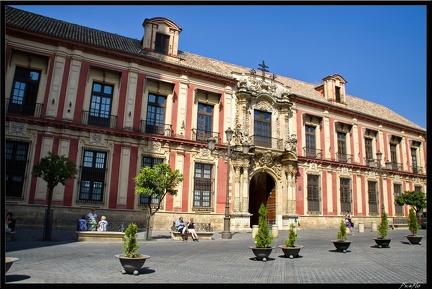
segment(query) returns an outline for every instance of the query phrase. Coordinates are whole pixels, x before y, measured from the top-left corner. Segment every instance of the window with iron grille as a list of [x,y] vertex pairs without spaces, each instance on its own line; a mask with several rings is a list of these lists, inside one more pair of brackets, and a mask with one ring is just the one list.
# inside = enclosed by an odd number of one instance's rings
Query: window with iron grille
[[417,184],[414,188],[415,191],[422,191],[422,186],[417,186]]
[[213,180],[213,165],[204,163],[195,163],[194,182],[194,186],[193,207],[210,207],[211,205],[212,186]]
[[[400,184],[394,184],[394,197],[395,199],[400,196],[401,196],[402,192],[402,185]],[[395,203],[395,211],[396,215],[403,215],[403,209],[404,205],[399,205]]]
[[111,111],[112,106],[113,90],[113,85],[109,85],[95,82],[94,81],[92,89],[92,93],[90,107],[89,111],[88,124],[100,126],[105,127],[110,127]]
[[[163,163],[164,159],[163,158],[159,158],[148,156],[143,156],[142,159],[142,166],[140,167],[151,167],[151,168],[159,164]],[[140,197],[139,201],[139,205],[156,204],[156,206],[159,202],[159,198],[157,197],[141,194]]]
[[40,76],[41,72],[37,70],[26,68],[20,67],[16,67],[11,95],[8,107],[8,113],[33,116],[35,111],[38,89],[40,80]]
[[170,37],[169,35],[165,35],[160,33],[156,33],[155,44],[155,51],[160,53],[167,54],[168,54],[169,48],[169,43]]
[[315,133],[316,127],[314,126],[306,125],[305,128],[305,132],[306,152],[306,157],[311,157],[315,158],[317,154],[316,151],[316,140]]
[[369,138],[365,138],[365,147],[366,157],[366,161],[368,161],[374,159],[373,152],[372,143],[373,139]]
[[145,131],[146,133],[164,135],[164,125],[166,105],[166,98],[165,96],[149,93],[148,98],[148,102],[146,120],[146,126]]
[[307,177],[307,193],[308,211],[311,212],[319,212],[320,210],[320,193],[319,180],[319,176],[317,175],[312,175],[308,174]]
[[28,146],[29,146],[28,142],[24,142],[7,140],[6,143],[5,160],[6,158],[5,167],[6,173],[5,178],[6,184],[6,198],[23,198],[23,188],[25,176],[25,172],[27,164]]
[[271,147],[271,113],[262,111],[256,110],[254,112],[254,137],[255,145],[265,147]]
[[199,141],[206,141],[211,137],[213,136],[213,106],[200,103],[198,105],[198,112],[197,135],[196,139]]
[[79,201],[94,201],[99,202],[103,201],[104,187],[105,182],[106,162],[107,152],[88,150],[84,150],[82,167],[81,168],[81,176],[79,194]]
[[352,197],[351,183],[351,179],[347,178],[340,178],[340,193],[341,211],[343,212],[347,211],[351,211]]
[[369,202],[368,200],[369,206],[369,212],[372,213],[378,213],[378,209],[377,190],[377,182],[373,181],[368,181],[368,196]]

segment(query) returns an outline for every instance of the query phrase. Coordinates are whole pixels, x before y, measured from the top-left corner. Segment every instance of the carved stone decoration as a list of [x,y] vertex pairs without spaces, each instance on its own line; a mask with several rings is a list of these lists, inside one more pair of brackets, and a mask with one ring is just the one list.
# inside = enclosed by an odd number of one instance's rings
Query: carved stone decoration
[[205,157],[212,157],[211,151],[209,149],[205,148],[200,148],[199,151],[198,156]]
[[286,140],[285,145],[285,150],[289,151],[296,152],[297,144],[297,138],[295,134],[292,134],[291,137]]
[[27,124],[23,123],[16,122],[10,121],[9,124],[9,132],[10,134],[19,135],[27,135]]
[[92,132],[90,132],[90,143],[92,144],[103,145],[105,140],[104,137],[104,135]]
[[161,143],[156,141],[148,141],[147,150],[148,151],[161,151]]

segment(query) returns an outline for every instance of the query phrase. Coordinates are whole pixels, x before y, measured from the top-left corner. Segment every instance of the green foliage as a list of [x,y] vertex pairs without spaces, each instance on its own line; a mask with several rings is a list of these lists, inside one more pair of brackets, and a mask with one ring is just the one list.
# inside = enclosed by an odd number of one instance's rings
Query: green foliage
[[388,219],[387,215],[385,211],[384,210],[381,217],[381,221],[378,227],[378,235],[382,238],[386,237],[388,233]]
[[137,252],[140,247],[138,244],[137,238],[138,228],[136,224],[132,223],[131,224],[130,223],[125,231],[125,236],[123,239],[123,252],[125,256],[131,258],[135,258],[141,256]]
[[415,235],[418,233],[418,221],[415,213],[413,208],[410,208],[409,212],[408,223],[409,229],[412,234]]
[[395,198],[395,203],[401,206],[404,205],[408,205],[414,208],[416,215],[420,212],[420,210],[426,207],[426,196],[424,192],[420,191],[406,191],[399,196]]
[[71,160],[64,156],[60,156],[49,152],[47,156],[41,159],[39,163],[33,167],[32,174],[37,177],[40,177],[46,182],[49,189],[53,189],[60,183],[64,186],[67,179],[74,178],[78,171],[76,166]]
[[347,238],[346,225],[345,220],[341,220],[339,229],[340,229],[338,233],[337,234],[337,239],[341,241],[343,241],[347,240]]
[[271,234],[270,233],[267,223],[267,211],[265,205],[262,203],[259,210],[259,218],[258,231],[255,236],[255,243],[257,248],[265,248],[269,247],[272,242],[273,238]]
[[289,231],[288,239],[286,239],[285,244],[288,247],[293,247],[295,246],[295,242],[297,237],[295,230],[295,225],[292,223],[291,223]]

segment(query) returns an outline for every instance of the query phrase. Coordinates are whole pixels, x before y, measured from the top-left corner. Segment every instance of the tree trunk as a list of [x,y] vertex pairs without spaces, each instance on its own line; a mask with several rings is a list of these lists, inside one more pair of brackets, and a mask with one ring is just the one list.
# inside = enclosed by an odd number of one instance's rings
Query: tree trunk
[[53,192],[53,188],[49,188],[48,193],[48,199],[47,212],[45,215],[44,232],[44,241],[51,241],[52,230],[51,215],[51,205]]

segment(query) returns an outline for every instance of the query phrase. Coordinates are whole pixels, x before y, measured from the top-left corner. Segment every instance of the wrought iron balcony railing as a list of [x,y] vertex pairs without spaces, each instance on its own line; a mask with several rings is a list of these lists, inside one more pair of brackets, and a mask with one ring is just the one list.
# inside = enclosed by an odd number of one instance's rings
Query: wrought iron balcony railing
[[98,126],[110,128],[116,128],[117,126],[117,117],[116,115],[112,115],[100,116],[91,115],[89,111],[82,111],[82,117],[81,121],[83,125],[84,124]]
[[401,163],[393,162],[387,162],[385,167],[387,170],[400,171],[402,169],[402,165]]
[[318,159],[322,159],[322,149],[315,149],[304,147],[303,146],[304,155],[305,157],[310,158]]
[[337,153],[336,154],[336,161],[346,163],[351,163],[352,159],[352,155],[351,154]]
[[6,113],[9,114],[23,115],[28,116],[41,117],[41,116],[43,105],[42,103],[27,104],[22,104],[11,102],[11,100],[6,98],[5,103],[6,109]]
[[282,139],[269,137],[268,136],[253,135],[251,138],[252,144],[257,147],[265,147],[279,150],[283,150],[283,141]]
[[207,143],[209,138],[214,138],[217,144],[221,143],[220,142],[220,136],[219,132],[208,131],[200,130],[193,128],[192,131],[192,140],[201,142],[205,142]]
[[172,126],[171,124],[158,123],[148,122],[145,120],[141,120],[140,123],[140,132],[143,133],[161,135],[170,137],[173,135]]

